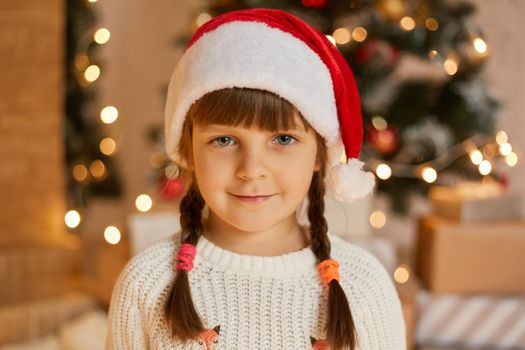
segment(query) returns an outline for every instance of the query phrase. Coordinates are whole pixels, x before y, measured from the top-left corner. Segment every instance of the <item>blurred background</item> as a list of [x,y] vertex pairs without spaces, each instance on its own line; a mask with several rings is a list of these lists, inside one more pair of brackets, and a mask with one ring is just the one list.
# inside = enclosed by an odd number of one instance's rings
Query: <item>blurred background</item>
[[327,197],[326,213],[331,231],[373,252],[390,273],[402,300],[410,349],[525,349],[525,203],[525,168],[522,163],[525,146],[525,88],[524,1],[440,0],[250,0],[166,1],[50,0],[32,1],[3,0],[0,9],[0,349],[103,349],[108,305],[115,280],[128,259],[152,243],[178,230],[178,204],[185,184],[163,151],[163,110],[168,80],[192,32],[210,18],[230,10],[252,7],[267,7],[288,10],[322,30],[350,63],[360,87],[366,140],[360,157],[378,177],[376,192],[352,205],[343,205]]

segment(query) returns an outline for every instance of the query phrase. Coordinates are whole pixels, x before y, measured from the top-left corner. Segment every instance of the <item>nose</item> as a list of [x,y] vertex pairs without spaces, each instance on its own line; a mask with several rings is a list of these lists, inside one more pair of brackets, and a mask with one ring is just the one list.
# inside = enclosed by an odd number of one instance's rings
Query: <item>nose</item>
[[267,168],[265,165],[265,161],[264,157],[263,152],[257,149],[253,149],[251,150],[247,150],[240,155],[240,158],[236,173],[238,177],[246,181],[251,180],[262,179],[267,176]]

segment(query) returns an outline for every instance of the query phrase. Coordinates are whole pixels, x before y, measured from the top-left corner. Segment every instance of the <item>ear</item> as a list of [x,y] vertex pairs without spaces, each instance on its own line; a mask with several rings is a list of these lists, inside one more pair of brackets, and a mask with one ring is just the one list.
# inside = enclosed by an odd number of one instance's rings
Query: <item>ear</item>
[[321,168],[321,163],[318,158],[320,157],[316,157],[315,163],[314,166],[314,171],[319,171]]

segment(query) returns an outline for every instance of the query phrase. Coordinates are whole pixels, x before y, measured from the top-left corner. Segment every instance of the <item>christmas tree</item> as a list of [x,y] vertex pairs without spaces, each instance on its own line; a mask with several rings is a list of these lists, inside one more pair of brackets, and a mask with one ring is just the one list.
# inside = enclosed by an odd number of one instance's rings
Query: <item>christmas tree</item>
[[473,26],[469,19],[475,8],[466,1],[420,0],[356,0],[352,1],[326,0],[279,1],[271,0],[216,0],[200,3],[196,9],[194,20],[186,36],[176,39],[177,45],[185,45],[196,28],[214,16],[234,10],[246,8],[274,8],[291,12],[319,29],[335,44],[349,63],[357,80],[361,98],[364,132],[364,144],[360,157],[378,177],[377,190],[389,197],[393,212],[403,213],[407,211],[410,194],[417,193],[425,195],[431,183],[447,184],[463,179],[480,179],[488,175],[499,177],[492,165],[501,156],[507,156],[507,164],[515,163],[516,154],[512,152],[498,152],[497,146],[507,142],[506,135],[500,133],[495,139],[494,130],[500,103],[490,95],[481,76],[484,65],[491,53],[480,29]]
[[96,52],[98,47],[109,40],[109,31],[103,28],[96,28],[96,17],[90,2],[79,0],[68,0],[66,8],[67,12],[65,72],[66,84],[66,104],[65,137],[66,151],[65,155],[67,179],[68,206],[73,207],[85,207],[88,203],[88,199],[94,196],[115,197],[121,195],[121,186],[118,173],[112,158],[115,150],[115,141],[109,137],[104,137],[104,133],[99,116],[105,123],[112,122],[116,119],[118,112],[112,105],[102,109],[98,104],[96,99],[97,95],[96,81],[100,74],[100,66],[96,58]]

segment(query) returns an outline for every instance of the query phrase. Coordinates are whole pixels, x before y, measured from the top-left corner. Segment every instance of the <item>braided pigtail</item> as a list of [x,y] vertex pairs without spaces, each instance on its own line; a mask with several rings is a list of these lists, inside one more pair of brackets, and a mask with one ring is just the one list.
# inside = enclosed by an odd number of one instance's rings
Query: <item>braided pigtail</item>
[[309,199],[308,216],[310,223],[310,228],[312,244],[312,249],[320,262],[318,269],[325,284],[329,289],[328,304],[328,320],[326,326],[326,339],[333,350],[346,349],[354,350],[356,346],[356,334],[355,325],[352,317],[347,298],[339,282],[339,278],[338,265],[337,261],[330,258],[330,243],[327,234],[328,228],[326,220],[324,216],[324,196],[325,192],[324,173],[324,166],[321,170],[314,173],[308,195]]
[[177,265],[174,266],[177,270],[173,285],[170,291],[165,305],[164,312],[167,321],[170,326],[173,336],[185,342],[198,336],[205,328],[201,319],[196,310],[191,296],[191,292],[188,277],[188,271],[192,269],[193,265],[193,258],[195,254],[195,247],[203,231],[203,227],[201,219],[202,213],[205,203],[194,181],[188,189],[180,204],[181,242],[181,247],[179,251]]

